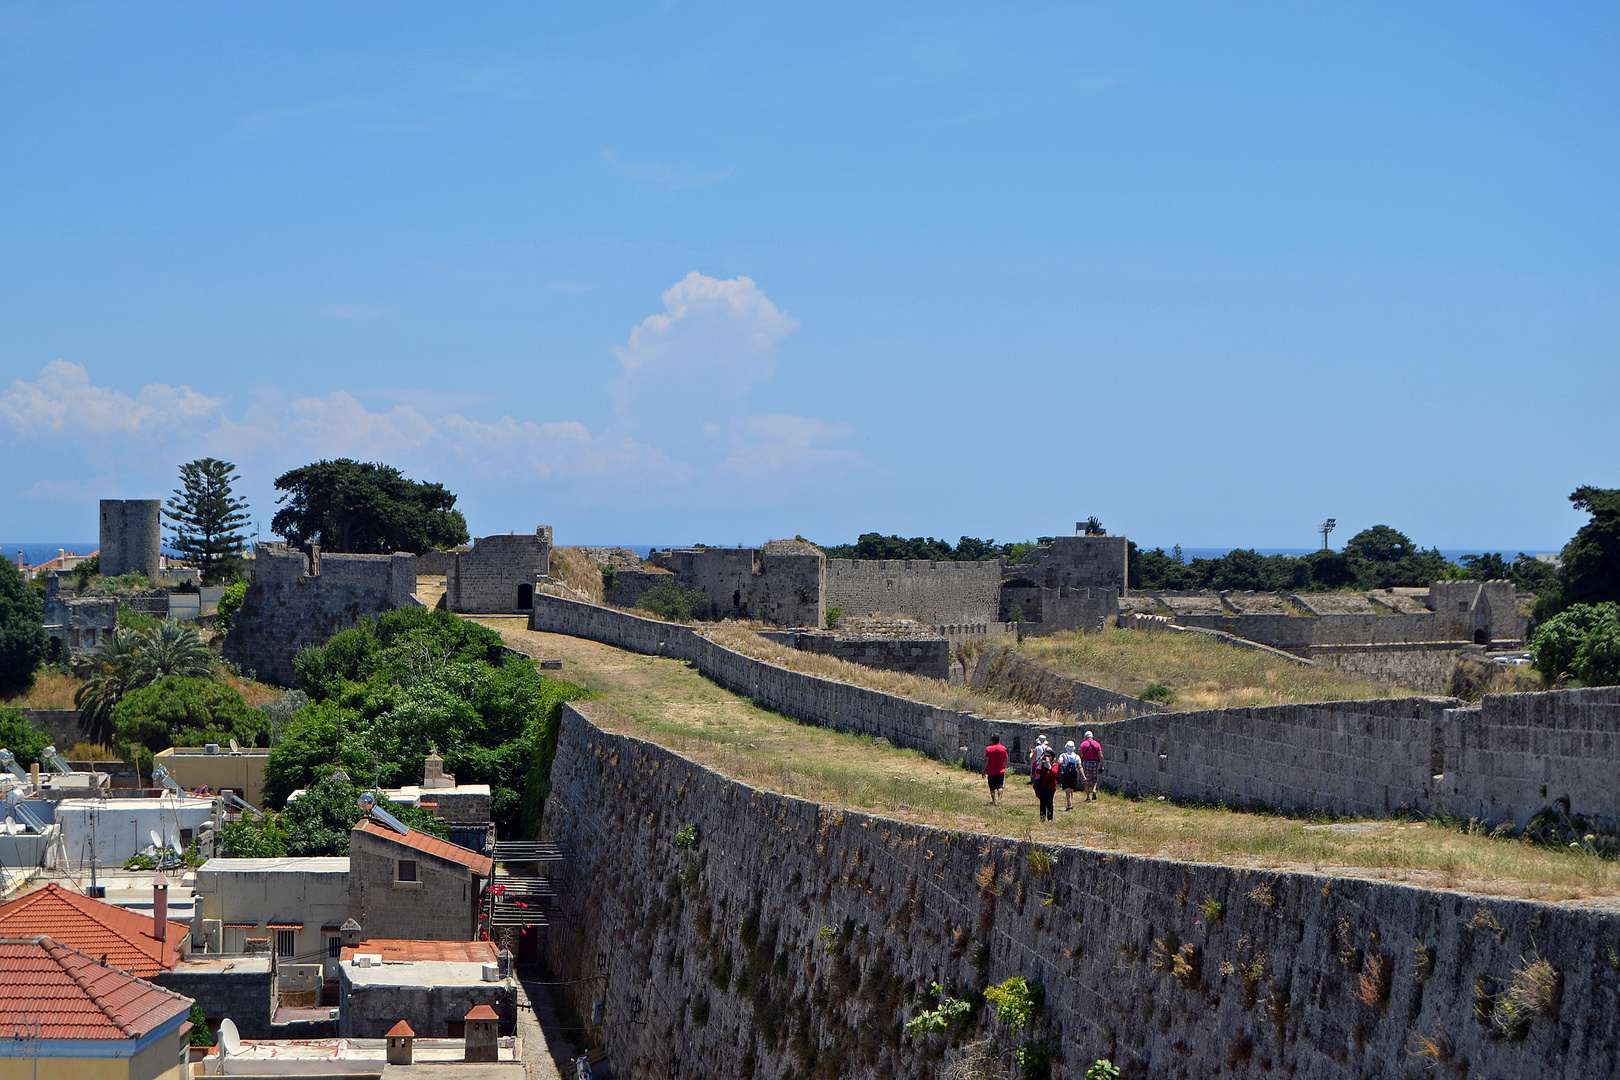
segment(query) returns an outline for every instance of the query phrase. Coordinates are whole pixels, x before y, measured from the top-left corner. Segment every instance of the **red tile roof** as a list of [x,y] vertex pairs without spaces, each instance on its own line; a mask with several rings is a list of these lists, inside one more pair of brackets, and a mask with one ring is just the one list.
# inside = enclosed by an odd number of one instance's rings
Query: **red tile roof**
[[488,1005],[482,1004],[474,1007],[466,1016],[465,1019],[470,1020],[499,1020],[498,1014]]
[[187,925],[169,921],[166,945],[153,936],[154,918],[68,890],[53,882],[39,890],[0,906],[0,937],[23,939],[48,934],[55,940],[104,962],[111,968],[148,978],[175,967],[179,960],[181,943],[191,933]]
[[495,942],[487,941],[370,939],[357,946],[344,946],[341,950],[341,959],[347,960],[358,954],[382,955],[384,961],[434,961],[484,963],[498,961],[498,948]]
[[0,939],[0,1032],[26,1031],[37,1023],[41,1039],[138,1039],[189,1012],[191,1000],[116,970],[45,935],[27,940]]
[[429,855],[465,866],[480,876],[487,877],[493,873],[493,859],[432,836],[415,829],[404,835],[377,821],[366,819],[354,826],[356,831],[390,840]]
[[406,1021],[400,1020],[386,1033],[386,1037],[392,1038],[403,1037],[412,1037],[416,1034]]

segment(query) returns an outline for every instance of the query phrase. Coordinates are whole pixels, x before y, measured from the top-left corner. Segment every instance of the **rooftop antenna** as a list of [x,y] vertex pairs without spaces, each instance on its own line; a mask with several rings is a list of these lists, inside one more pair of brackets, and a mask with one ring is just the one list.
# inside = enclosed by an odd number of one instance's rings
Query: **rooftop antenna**
[[379,806],[375,793],[368,791],[362,793],[359,797],[358,802],[362,815],[369,815],[381,821],[402,835],[408,835],[411,830],[390,813]]
[[1336,519],[1329,518],[1317,529],[1322,537],[1322,551],[1329,551],[1329,546],[1328,535],[1336,528]]

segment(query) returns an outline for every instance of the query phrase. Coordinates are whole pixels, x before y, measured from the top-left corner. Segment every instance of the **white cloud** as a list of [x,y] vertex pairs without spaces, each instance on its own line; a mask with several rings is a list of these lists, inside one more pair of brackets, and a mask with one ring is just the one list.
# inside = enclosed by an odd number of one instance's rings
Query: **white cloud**
[[849,425],[789,414],[765,414],[742,418],[733,436],[731,454],[720,464],[723,470],[749,475],[776,473],[788,469],[852,462],[860,456],[853,451],[828,445],[851,435],[854,431]]
[[168,428],[208,418],[220,409],[223,399],[209,397],[184,386],[153,383],[141,388],[133,398],[109,387],[91,386],[85,366],[59,359],[48,363],[34,382],[15,380],[4,394],[0,394],[0,415],[8,420],[24,435],[75,428],[92,432],[121,432],[148,436]]
[[406,405],[398,405],[386,413],[368,411],[357,399],[344,391],[337,391],[324,398],[308,397],[291,402],[285,422],[285,431],[302,445],[329,455],[376,457],[422,448],[437,436],[436,428],[415,409]]

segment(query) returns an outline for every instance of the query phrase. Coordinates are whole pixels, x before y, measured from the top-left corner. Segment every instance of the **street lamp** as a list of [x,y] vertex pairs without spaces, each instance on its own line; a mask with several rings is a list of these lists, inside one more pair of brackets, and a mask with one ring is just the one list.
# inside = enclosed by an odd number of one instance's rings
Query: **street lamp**
[[1329,551],[1328,534],[1332,532],[1336,526],[1336,519],[1329,518],[1317,529],[1322,537],[1322,551]]

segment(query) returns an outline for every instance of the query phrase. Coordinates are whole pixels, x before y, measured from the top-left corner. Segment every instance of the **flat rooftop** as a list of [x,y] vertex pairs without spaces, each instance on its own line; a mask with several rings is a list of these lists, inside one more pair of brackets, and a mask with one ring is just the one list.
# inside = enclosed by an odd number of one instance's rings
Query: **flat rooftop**
[[181,960],[175,971],[186,974],[268,974],[272,969],[271,954],[219,954],[194,952]]
[[[368,954],[374,957],[371,967],[360,967],[352,960],[344,960],[342,968],[350,982],[357,986],[383,986],[430,987],[487,985],[493,987],[509,983],[509,979],[487,984],[482,976],[483,963],[435,960],[404,961],[380,960],[380,954]],[[356,953],[360,956],[367,955],[363,946]]]
[[198,872],[245,873],[314,873],[347,874],[350,870],[350,857],[285,857],[263,858],[232,858],[216,857],[208,860],[201,865]]
[[209,751],[203,747],[172,747],[158,752],[157,756],[191,756],[215,758],[228,757],[268,757],[271,752],[270,748],[254,748],[244,747],[232,752],[226,745],[215,751]]

